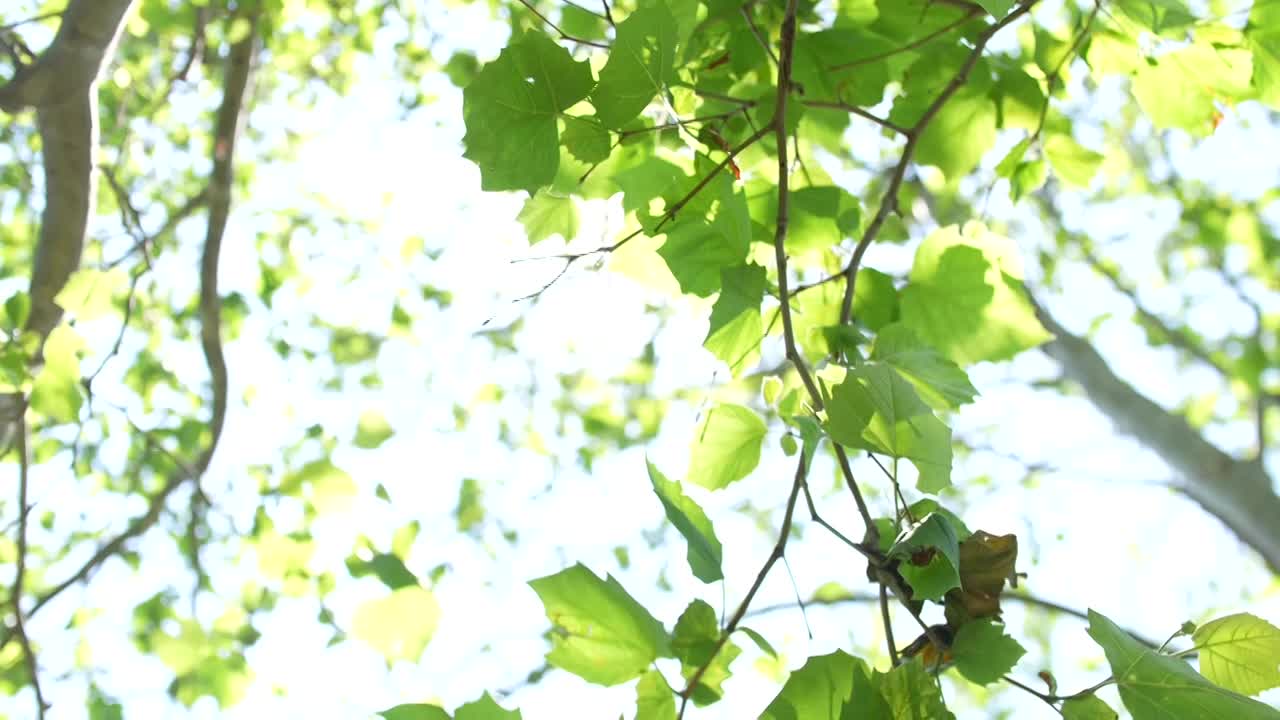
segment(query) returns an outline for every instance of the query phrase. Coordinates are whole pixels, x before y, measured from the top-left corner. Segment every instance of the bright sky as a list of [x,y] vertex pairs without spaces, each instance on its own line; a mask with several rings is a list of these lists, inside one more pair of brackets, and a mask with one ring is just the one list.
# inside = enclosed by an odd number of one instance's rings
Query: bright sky
[[[260,111],[253,122],[265,128],[281,124],[313,136],[298,162],[261,169],[253,199],[238,206],[223,258],[227,289],[256,294],[255,231],[272,227],[272,209],[326,197],[351,217],[374,220],[370,231],[329,228],[289,241],[313,282],[310,292],[281,291],[274,315],[253,317],[229,348],[233,399],[254,393],[251,410],[235,405],[209,481],[223,511],[247,528],[256,496],[244,466],[272,462],[298,429],[319,421],[334,437],[349,438],[362,409],[384,410],[397,434],[377,451],[341,450],[333,458],[362,488],[351,509],[323,517],[313,531],[320,546],[310,566],[338,573],[360,534],[385,548],[394,530],[415,519],[422,527],[408,564],[420,577],[443,562],[452,568],[435,587],[443,621],[419,663],[385,668],[378,654],[354,640],[329,648],[312,600],[285,601],[257,625],[263,636],[248,658],[257,678],[242,704],[223,712],[206,698],[190,711],[191,718],[348,718],[410,701],[437,700],[450,709],[485,692],[514,687],[542,662],[547,621],[527,581],[581,561],[600,575],[609,572],[669,626],[695,596],[731,610],[749,586],[775,539],[734,507],[780,507],[792,471],[772,432],[759,471],[715,495],[686,487],[713,519],[726,551],[725,589],[696,582],[685,566],[683,545],[672,531],[656,551],[635,540],[664,527],[662,511],[644,474],[645,452],[672,478],[682,477],[699,405],[674,403],[653,446],[607,456],[586,474],[572,460],[580,430],[553,437],[555,374],[581,368],[606,378],[623,370],[657,328],[645,303],[676,304],[659,338],[659,391],[709,386],[725,376],[702,346],[706,317],[616,274],[572,271],[534,304],[509,302],[539,287],[559,269],[554,263],[510,264],[511,259],[555,253],[555,243],[529,248],[515,219],[523,197],[481,194],[477,169],[461,157],[460,93],[436,74],[422,80],[437,102],[401,121],[385,67],[372,66],[352,96],[302,116]],[[972,528],[1018,533],[1029,591],[1077,608],[1093,607],[1132,630],[1161,639],[1181,623],[1246,610],[1280,623],[1280,595],[1274,582],[1226,531],[1187,500],[1157,485],[1170,477],[1155,457],[1116,435],[1086,401],[1031,391],[1025,381],[1053,374],[1053,364],[1034,351],[1005,366],[978,366],[970,372],[983,397],[954,418],[957,436],[986,441],[996,450],[959,463],[952,477],[975,488],[954,502]],[[158,660],[139,654],[124,635],[140,588],[161,588],[188,571],[167,540],[152,536],[139,549],[147,559],[136,576],[117,561],[104,566],[89,591],[69,592],[33,624],[32,635],[57,636],[67,614],[82,604],[102,608],[86,636],[105,685],[127,702],[127,718],[177,717],[164,692],[172,675]],[[281,363],[266,339],[307,312],[337,323],[384,329],[393,299],[414,297],[421,283],[453,292],[450,309],[415,306],[414,337],[390,339],[379,358],[383,389],[322,395],[313,389],[325,372]],[[1052,303],[1068,327],[1082,331],[1097,314],[1113,312],[1095,338],[1121,375],[1164,403],[1176,403],[1206,379],[1146,345],[1126,322],[1128,309],[1095,277],[1070,274],[1071,303]],[[1256,151],[1276,138],[1263,113],[1247,108],[1229,117],[1212,140],[1177,152],[1180,171],[1241,194],[1279,185],[1276,166]],[[874,607],[847,606],[807,611],[785,611],[751,620],[795,669],[809,656],[843,648],[885,663]],[[1064,619],[1046,637],[1036,615],[1010,602],[1005,619],[1029,651],[1017,670],[1023,678],[1048,665],[1066,690],[1101,679],[1101,653],[1076,620]],[[502,701],[528,719],[617,717],[635,711],[630,686],[604,689],[555,671]],[[865,591],[861,561],[818,529],[808,528],[788,552],[790,572],[802,597],[829,579]],[[1138,281],[1169,218],[1168,209],[1124,207],[1078,215],[1095,237],[1125,237],[1124,266]],[[692,718],[738,720],[762,710],[782,680],[747,642],[723,702],[691,714]],[[495,54],[502,40],[477,9],[428,6],[430,27],[447,42]],[[946,687],[960,718],[985,718],[1006,707],[1020,720],[1055,716],[1028,696],[1007,694],[991,707],[957,682]],[[453,513],[462,479],[481,480],[489,520],[478,538],[455,533]],[[530,450],[511,451],[496,440],[499,418],[529,418],[560,463]],[[328,604],[345,628],[360,603],[386,593],[375,579],[342,582]],[[487,385],[552,388],[477,407],[465,431],[454,432],[453,404],[468,405]],[[521,319],[521,357],[495,357],[476,331]],[[83,677],[52,680],[53,719],[80,717]],[[250,557],[211,561],[219,589],[230,594],[258,572]],[[794,602],[796,591],[779,565],[765,584],[757,605]],[[859,525],[845,493],[830,492],[823,514],[854,536]],[[588,248],[618,229],[618,213],[585,217],[580,242]],[[1001,453],[1062,468],[1023,485],[1020,468]],[[1213,298],[1197,309],[1230,323],[1250,315]],[[873,247],[867,265],[900,268],[910,255]],[[403,262],[400,249],[411,236],[443,255]],[[68,667],[76,647],[43,646],[48,667]],[[1226,429],[1213,437],[1227,448],[1247,447],[1251,433]],[[44,496],[74,491],[74,479],[49,474]],[[813,469],[815,489],[835,486],[828,462]],[[0,706],[18,718],[30,704],[25,694]],[[612,548],[631,544],[631,566],[620,569]],[[989,213],[995,218],[1010,213],[998,187]],[[199,615],[212,620],[224,607],[206,596]],[[85,523],[116,517],[126,508],[106,505]],[[389,508],[372,495],[375,482],[385,486],[395,504]],[[203,382],[203,364],[192,348],[191,382]],[[900,642],[914,635],[905,613],[896,622]],[[170,259],[172,273],[190,267],[191,256]],[[1148,299],[1158,309],[1171,297],[1157,288]],[[1015,237],[1028,254],[1041,238]],[[518,545],[502,540],[503,528],[519,531]],[[343,284],[352,266],[363,269],[359,281]],[[679,671],[659,663],[673,683]],[[860,460],[856,475],[874,477]],[[673,589],[654,587],[661,574]]]

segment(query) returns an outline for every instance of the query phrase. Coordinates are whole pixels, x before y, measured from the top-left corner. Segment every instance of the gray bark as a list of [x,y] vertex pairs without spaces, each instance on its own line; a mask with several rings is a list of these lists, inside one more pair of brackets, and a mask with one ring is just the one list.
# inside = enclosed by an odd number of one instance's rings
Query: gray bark
[[1207,441],[1181,417],[1164,409],[1117,376],[1105,360],[1091,344],[1063,328],[1044,308],[1037,305],[1036,312],[1042,324],[1057,337],[1041,349],[1060,364],[1066,375],[1080,385],[1093,404],[1111,420],[1119,431],[1135,438],[1159,455],[1180,477],[1174,487],[1186,494],[1235,533],[1240,540],[1259,554],[1274,573],[1280,574],[1280,499],[1261,462],[1261,457],[1238,460]]
[[63,13],[60,27],[52,42],[34,63],[19,70],[9,83],[0,88],[0,108],[12,114],[34,108],[43,149],[42,156],[45,178],[45,200],[30,286],[31,311],[27,327],[43,337],[56,325],[62,313],[53,300],[78,267],[96,191],[94,157],[97,146],[97,81],[113,50],[132,0],[73,0]]

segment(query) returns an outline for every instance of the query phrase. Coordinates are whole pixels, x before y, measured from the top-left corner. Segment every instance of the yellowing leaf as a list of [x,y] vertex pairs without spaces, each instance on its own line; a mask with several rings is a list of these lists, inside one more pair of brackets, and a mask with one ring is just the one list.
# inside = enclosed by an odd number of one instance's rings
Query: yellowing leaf
[[56,296],[55,301],[65,311],[79,320],[92,320],[114,312],[112,301],[115,296],[124,292],[129,283],[128,275],[123,269],[115,268],[108,270],[85,268],[73,273],[63,288]]
[[399,660],[414,662],[418,660],[437,627],[440,615],[439,605],[431,592],[419,586],[406,586],[392,592],[386,597],[365,602],[356,610],[352,623],[352,634],[382,654],[389,663]]
[[369,449],[377,448],[395,433],[382,413],[375,410],[366,410],[360,414],[353,444],[360,448]]
[[1239,613],[1217,619],[1198,627],[1193,636],[1198,653],[1201,673],[1210,680],[1226,688],[1248,695],[1254,695],[1264,690],[1280,686],[1280,629],[1265,620],[1247,613]]
[[44,347],[44,366],[33,381],[30,403],[32,409],[60,423],[68,423],[77,421],[84,399],[84,392],[80,373],[78,353],[83,346],[83,339],[70,326],[63,324],[54,328],[50,333]]

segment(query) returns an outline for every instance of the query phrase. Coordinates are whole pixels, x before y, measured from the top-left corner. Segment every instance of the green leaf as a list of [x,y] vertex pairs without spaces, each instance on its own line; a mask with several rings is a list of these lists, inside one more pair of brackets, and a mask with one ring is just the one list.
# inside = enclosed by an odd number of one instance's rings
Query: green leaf
[[838,650],[828,655],[810,657],[800,669],[792,673],[779,693],[760,716],[760,720],[841,720],[843,708],[852,695],[854,672],[867,670],[865,661]]
[[1235,720],[1278,720],[1280,712],[1262,703],[1215,685],[1193,670],[1184,660],[1158,653],[1127,634],[1103,615],[1090,609],[1088,633],[1103,650],[1114,675],[1123,702],[1136,720],[1164,720],[1171,717],[1180,720],[1219,720],[1226,717]]
[[1132,82],[1132,92],[1139,105],[1157,129],[1180,128],[1196,136],[1205,136],[1211,132],[1216,111],[1212,95],[1197,83],[1187,82],[1187,71],[1175,52],[1161,56],[1159,60],[1151,60],[1140,66]]
[[1248,47],[1252,54],[1252,85],[1259,95],[1261,100],[1273,108],[1280,108],[1280,7],[1274,3],[1262,2],[1253,2],[1247,25],[1244,32]]
[[559,162],[557,115],[587,96],[594,84],[588,62],[575,62],[566,50],[541,34],[530,32],[512,41],[494,61],[484,66],[464,91],[465,156],[481,168],[481,188],[487,191],[526,190],[531,193],[554,180]]
[[670,654],[666,630],[647,610],[633,599],[611,575],[603,582],[581,563],[555,574],[528,582],[542,600],[547,615],[553,624],[552,647],[546,658],[549,663],[597,684],[614,685],[639,677],[657,657]]
[[876,672],[872,682],[888,704],[891,714],[885,720],[954,720],[954,716],[946,707],[939,685],[929,671],[920,662],[908,662],[893,668],[888,674]]
[[485,512],[483,501],[484,492],[478,481],[473,478],[464,478],[460,484],[458,500],[455,510],[455,516],[458,532],[466,532],[484,520]]
[[358,561],[348,560],[348,568],[353,576],[362,576],[371,572],[387,587],[392,590],[419,585],[419,579],[404,564],[400,557],[394,554],[386,553],[378,553],[366,563],[359,563]]
[[78,355],[85,342],[70,325],[60,324],[50,332],[43,348],[44,365],[34,379],[30,397],[30,408],[58,423],[71,423],[77,421],[84,401],[84,387],[81,380]]
[[613,181],[623,193],[623,209],[627,212],[646,210],[653,199],[663,197],[680,187],[687,177],[686,173],[678,166],[664,159],[650,155],[635,164],[622,167],[613,177]]
[[672,690],[662,674],[656,670],[650,670],[641,677],[636,686],[637,702],[637,709],[635,720],[675,720],[677,716],[675,698]]
[[827,405],[827,430],[833,440],[849,447],[855,447],[911,460],[919,472],[917,485],[922,492],[936,492],[949,484],[952,453],[949,428],[935,417],[910,383],[892,368],[882,363],[867,363],[848,372],[844,381],[836,386]]
[[576,5],[566,5],[561,8],[560,27],[565,33],[574,37],[591,40],[600,40],[605,39],[606,21],[598,14],[590,12],[583,8]]
[[1024,138],[1011,148],[1004,158],[998,163],[995,169],[996,173],[999,177],[1010,178],[1014,175],[1016,168],[1021,164],[1026,152],[1030,147],[1033,139],[1029,136]]
[[969,681],[981,685],[988,685],[998,681],[1013,668],[1026,651],[1016,640],[1006,634],[1004,627],[987,620],[978,620],[964,624],[957,632],[952,647],[956,669]]
[[977,0],[979,4],[992,15],[997,18],[1003,18],[1015,4],[1015,0]]
[[[858,199],[838,186],[825,185],[794,190],[790,194],[790,214],[786,244],[788,252],[794,255],[823,252],[860,230],[862,222],[862,209]],[[768,192],[754,197],[750,204],[752,217],[765,226],[770,240],[777,214],[777,192]]]
[[1010,196],[1015,202],[1039,189],[1046,181],[1048,168],[1044,160],[1034,160],[1020,163],[1016,167],[1010,180]]
[[1084,696],[1070,698],[1063,703],[1062,714],[1064,720],[1118,720],[1118,714],[1096,695],[1090,694]]
[[1199,656],[1200,672],[1209,680],[1227,689],[1248,695],[1254,695],[1265,690],[1280,686],[1280,629],[1259,617],[1246,613],[1238,613],[1213,620],[1195,630],[1193,637]]
[[589,164],[602,162],[609,157],[611,150],[611,141],[610,134],[596,118],[566,116],[564,119],[565,129],[561,136],[561,140],[565,148],[578,160]]
[[25,325],[30,313],[30,295],[23,291],[16,291],[11,295],[4,302],[5,320],[5,329],[12,331],[21,330]]
[[1056,174],[1069,185],[1086,189],[1104,159],[1101,154],[1082,147],[1069,134],[1053,133],[1046,138],[1044,144],[1045,153]]
[[699,220],[681,221],[668,231],[666,240],[658,251],[684,292],[706,298],[721,290],[721,273],[723,268],[742,265],[747,256],[748,243],[731,237],[719,226]]
[[637,116],[659,94],[674,75],[675,48],[677,35],[676,21],[665,4],[655,4],[636,10],[620,24],[605,67],[601,70],[599,83],[591,94],[591,101],[600,120],[608,127],[617,129]]
[[760,309],[766,286],[766,270],[755,263],[721,269],[721,290],[712,310],[709,329],[703,345],[718,358],[727,364],[735,378],[752,367],[759,355],[759,347],[763,337],[763,322]]
[[917,250],[908,285],[901,291],[902,322],[926,342],[963,367],[974,362],[1004,360],[1051,339],[1051,335],[1042,327],[1025,295],[1017,246],[1012,241],[989,232],[980,224],[971,223],[961,232],[954,226],[939,229],[926,238]]
[[873,331],[878,332],[886,325],[894,321],[898,314],[898,294],[891,276],[871,268],[862,268],[857,272],[853,305],[853,318]]
[[698,504],[685,495],[677,482],[668,480],[652,462],[647,462],[648,473],[655,492],[663,505],[667,518],[685,538],[688,545],[687,560],[692,571],[697,578],[707,583],[723,580],[722,563],[722,549],[711,522]]
[[720,630],[715,610],[703,600],[695,599],[686,608],[678,619],[672,634],[671,649],[675,656],[686,667],[698,667],[711,659],[720,635]]
[[930,122],[921,136],[916,153],[916,161],[921,164],[937,166],[950,181],[954,182],[974,169],[996,140],[996,107],[986,91],[966,86],[955,93]]
[[458,707],[455,711],[455,720],[521,720],[521,713],[517,710],[507,710],[498,705],[496,701],[486,692],[478,699]]
[[738,480],[745,478],[759,463],[761,448],[767,429],[765,422],[752,409],[732,404],[719,404],[712,408],[699,428],[692,447],[688,481],[712,490],[721,489]]
[[691,699],[700,706],[712,703],[720,699],[723,693],[721,685],[730,675],[729,666],[742,650],[728,640],[719,646],[719,640],[721,633],[714,609],[703,600],[694,600],[687,607],[678,620],[672,635],[671,645],[675,656],[681,660],[683,676],[688,680],[702,667],[706,666],[692,692]]
[[377,713],[385,720],[451,720],[450,715],[443,709],[436,705],[424,704],[403,704]]
[[930,513],[914,525],[904,530],[891,546],[888,554],[901,560],[899,570],[912,589],[916,599],[938,600],[950,590],[960,586],[960,556],[958,534],[944,514]]
[[908,328],[899,322],[880,328],[871,353],[871,359],[881,361],[895,369],[913,385],[923,400],[935,409],[953,409],[973,401],[978,393],[963,370],[923,342]]
[[90,268],[83,268],[74,272],[56,296],[54,301],[67,313],[82,321],[97,319],[114,312],[113,298],[125,292],[129,285],[128,274],[121,268],[102,270]]
[[1114,8],[1144,28],[1158,34],[1171,30],[1175,30],[1194,23],[1196,19],[1182,0],[1114,0]]
[[363,603],[356,610],[352,623],[351,634],[382,654],[389,664],[398,661],[416,662],[434,634],[440,615],[440,608],[433,594],[420,586],[414,585],[394,590],[388,596]]
[[576,236],[578,229],[578,214],[573,198],[553,194],[545,189],[540,189],[526,201],[516,219],[524,225],[530,246],[555,235],[560,235],[567,243]]
[[762,652],[766,653],[771,657],[777,659],[779,655],[772,645],[758,632],[748,627],[740,626],[737,630],[749,636]]
[[382,413],[375,410],[365,410],[359,417],[355,436],[352,443],[357,447],[365,449],[373,449],[379,447],[395,433]]

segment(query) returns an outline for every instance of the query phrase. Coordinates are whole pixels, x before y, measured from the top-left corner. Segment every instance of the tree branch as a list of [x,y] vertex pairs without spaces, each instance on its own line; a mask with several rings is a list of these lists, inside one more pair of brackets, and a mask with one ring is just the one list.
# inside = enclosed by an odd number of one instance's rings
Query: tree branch
[[907,140],[898,163],[893,169],[889,183],[878,209],[855,248],[853,255],[844,272],[846,283],[839,324],[848,324],[851,318],[857,271],[867,249],[876,238],[889,214],[897,206],[897,196],[921,136],[941,109],[966,82],[969,74],[977,63],[989,41],[1002,29],[1015,22],[1031,10],[1038,0],[1025,0],[1011,12],[999,21],[991,25],[976,38],[974,45],[962,67],[937,96],[906,134]]
[[37,657],[26,629],[22,602],[25,591],[26,562],[28,553],[28,521],[30,509],[28,500],[29,480],[29,459],[27,443],[27,426],[21,415],[18,422],[16,444],[19,455],[18,520],[15,567],[15,574],[10,598],[14,617],[14,635],[18,638],[29,680],[34,692],[37,706],[37,717],[42,720],[45,716],[46,704],[39,676]]
[[[221,305],[217,287],[217,264],[231,204],[233,172],[232,161],[235,141],[249,82],[257,42],[260,3],[246,13],[251,27],[246,36],[231,47],[226,61],[223,99],[215,119],[212,173],[207,191],[209,217],[201,266],[201,282],[199,308],[202,345],[211,377],[213,401],[209,442],[194,464],[190,466],[171,456],[177,468],[160,489],[148,498],[147,511],[131,521],[125,529],[103,545],[71,575],[41,595],[28,612],[28,618],[67,589],[85,580],[108,559],[124,551],[130,541],[140,536],[155,525],[173,493],[188,479],[196,483],[209,466],[222,434],[228,403],[228,376],[220,338],[220,319]],[[12,632],[0,637],[0,649],[12,638]]]
[[1079,384],[1096,407],[1108,417],[1120,432],[1130,435],[1155,452],[1179,474],[1182,483],[1174,487],[1185,493],[1235,533],[1240,540],[1257,552],[1274,573],[1280,574],[1280,534],[1277,530],[1277,520],[1280,516],[1280,501],[1259,458],[1237,460],[1207,441],[1181,417],[1167,411],[1117,376],[1101,355],[1085,340],[1069,332],[1041,305],[1031,298],[1036,313],[1043,326],[1056,336],[1055,340],[1043,346],[1042,350],[1061,365],[1065,374]]

